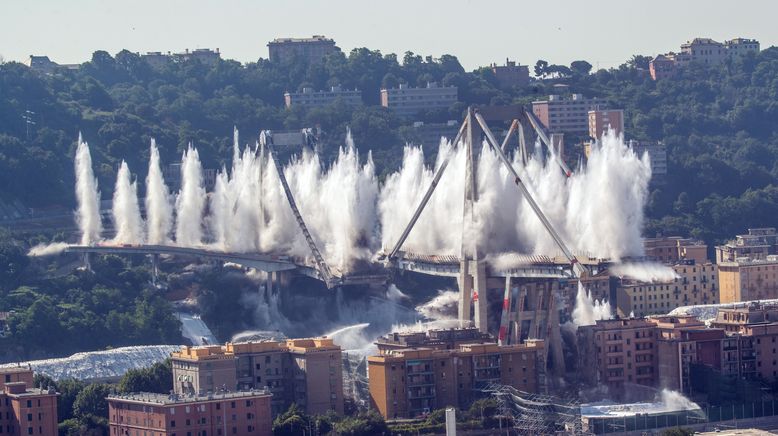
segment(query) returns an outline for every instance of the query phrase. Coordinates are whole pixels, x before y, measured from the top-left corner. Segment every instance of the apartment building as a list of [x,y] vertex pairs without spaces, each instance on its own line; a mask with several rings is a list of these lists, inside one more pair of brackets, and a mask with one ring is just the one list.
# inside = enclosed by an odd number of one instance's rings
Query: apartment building
[[735,239],[730,241],[723,245],[715,247],[717,262],[733,262],[739,259],[766,259],[770,255],[774,255],[778,254],[778,235],[775,228],[769,227],[767,228],[754,228],[748,229],[748,233],[743,235],[736,235]]
[[310,64],[321,62],[326,55],[340,49],[335,45],[335,41],[322,35],[315,35],[310,38],[277,38],[267,44],[269,52],[269,60],[276,62],[288,62],[295,58],[301,59]]
[[660,236],[653,238],[643,238],[643,243],[646,259],[665,264],[675,264],[683,260],[693,260],[700,265],[708,262],[707,253],[707,245],[701,240],[676,236],[669,236],[667,237]]
[[109,432],[110,436],[129,435],[168,436],[197,434],[203,436],[245,435],[268,436],[272,435],[272,420],[270,402],[271,394],[267,391],[252,391],[248,392],[219,392],[206,395],[193,395],[183,396],[175,394],[136,393],[124,395],[112,395],[107,398],[109,411]]
[[426,87],[418,88],[410,87],[406,84],[400,84],[398,88],[381,89],[380,94],[381,105],[393,111],[399,116],[409,118],[417,116],[421,111],[430,110],[445,110],[458,101],[458,88],[454,86],[441,86],[434,82],[429,82]]
[[345,104],[351,106],[357,106],[362,104],[361,90],[344,90],[339,86],[335,86],[326,91],[315,91],[311,88],[307,87],[303,88],[301,92],[286,92],[284,95],[285,104],[288,109],[293,106],[312,107],[317,107],[328,106],[339,100]]
[[619,316],[642,316],[668,313],[674,309],[682,306],[719,303],[718,265],[709,262],[699,263],[692,259],[679,261],[671,266],[677,277],[671,282],[660,282],[650,283],[640,282],[624,278],[618,286],[616,301]]
[[414,331],[394,332],[378,338],[375,343],[379,354],[388,354],[394,350],[413,348],[426,348],[436,350],[456,349],[461,345],[469,343],[482,343],[493,342],[493,338],[487,333],[482,333],[475,327],[467,327],[463,328],[443,329],[433,329],[426,331],[418,332]]
[[415,122],[410,126],[400,128],[399,132],[401,137],[404,142],[416,145],[422,145],[426,147],[435,147],[439,146],[442,138],[445,138],[450,141],[454,140],[460,128],[460,121],[450,120],[445,123],[427,123],[419,121]]
[[32,369],[20,367],[13,367],[9,368],[0,368],[0,434],[7,434],[12,436],[33,435],[56,436],[58,431],[57,400],[58,394],[52,389],[44,386],[34,387],[34,375]]
[[172,360],[175,394],[188,395],[226,390],[231,391],[257,389],[267,389],[272,393],[271,408],[274,416],[287,410],[292,403],[296,403],[309,414],[321,414],[333,409],[338,414],[343,414],[343,397],[342,358],[341,348],[327,338],[293,339],[282,342],[270,341],[233,344],[229,343],[223,346],[184,347],[178,352],[172,353]]
[[734,261],[723,261],[718,263],[719,272],[720,298],[720,303],[732,303],[756,300],[778,298],[778,255],[768,255],[766,259],[758,259],[740,258]]
[[730,56],[741,56],[747,53],[759,53],[760,45],[756,40],[744,38],[737,38],[721,43],[708,38],[695,38],[681,45],[680,53],[672,52],[658,55],[650,61],[649,68],[652,79],[657,80],[673,77],[677,74],[678,68],[683,67],[693,62],[709,65],[718,65]]
[[622,135],[624,132],[624,111],[621,109],[612,109],[608,110],[590,110],[588,113],[588,126],[589,136],[595,140],[598,140],[610,129],[614,130],[616,136]]
[[498,65],[495,63],[491,64],[490,67],[500,88],[511,88],[517,86],[525,86],[529,84],[529,67],[526,65],[517,65],[517,63],[506,58],[506,62],[505,65]]
[[492,343],[462,344],[453,349],[413,348],[404,348],[388,350],[382,354],[367,357],[371,405],[386,419],[415,417],[448,406],[467,408],[478,396],[479,389],[491,383],[505,384],[526,392],[539,392],[539,369],[542,362],[544,341],[528,341],[524,344],[503,346]]
[[552,133],[585,134],[589,132],[589,111],[607,109],[607,103],[601,100],[594,98],[585,98],[582,94],[560,95],[549,95],[548,100],[538,101],[532,102],[532,108],[533,112],[544,126]]

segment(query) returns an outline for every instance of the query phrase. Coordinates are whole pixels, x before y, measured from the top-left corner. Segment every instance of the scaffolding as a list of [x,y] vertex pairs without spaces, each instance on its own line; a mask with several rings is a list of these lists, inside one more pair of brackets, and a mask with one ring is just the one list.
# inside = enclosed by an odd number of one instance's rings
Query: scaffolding
[[584,435],[591,434],[584,431],[582,423],[580,403],[574,399],[554,397],[550,395],[527,393],[506,385],[493,383],[485,387],[482,391],[489,395],[497,401],[500,415],[508,419],[509,425],[518,435],[553,435],[557,434],[574,435]]

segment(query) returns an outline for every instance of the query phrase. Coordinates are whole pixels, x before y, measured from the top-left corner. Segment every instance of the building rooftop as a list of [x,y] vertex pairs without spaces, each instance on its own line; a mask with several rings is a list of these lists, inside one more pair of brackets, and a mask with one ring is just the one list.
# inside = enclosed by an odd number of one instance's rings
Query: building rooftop
[[337,345],[336,346],[331,338],[321,337],[319,338],[313,338],[291,339],[284,341],[265,341],[238,343],[228,343],[224,345],[192,346],[182,346],[180,350],[170,353],[172,357],[177,359],[198,360],[212,360],[233,359],[235,355],[270,352],[305,352],[334,351],[342,349]]
[[275,38],[268,44],[296,43],[301,43],[324,42],[330,42],[334,43],[334,40],[326,37],[322,35],[314,35],[309,38],[294,38],[290,37],[282,38]]
[[115,394],[107,397],[108,400],[146,404],[168,405],[185,404],[214,401],[230,400],[234,399],[251,397],[268,396],[272,395],[267,389],[257,390],[230,392],[226,391],[213,393],[192,395],[162,394],[145,392],[124,394]]

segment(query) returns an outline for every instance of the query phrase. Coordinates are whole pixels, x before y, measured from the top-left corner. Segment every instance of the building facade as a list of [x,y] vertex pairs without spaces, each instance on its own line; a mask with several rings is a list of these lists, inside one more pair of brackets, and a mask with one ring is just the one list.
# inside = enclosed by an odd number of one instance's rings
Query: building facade
[[596,99],[585,98],[582,94],[572,94],[568,96],[562,95],[550,95],[548,100],[532,102],[532,108],[533,112],[544,126],[552,133],[585,134],[589,132],[589,111],[607,109],[607,104],[603,101]]
[[305,88],[300,92],[296,92],[292,93],[288,92],[284,93],[285,104],[288,109],[293,106],[314,107],[328,106],[339,100],[345,104],[351,106],[357,106],[362,104],[362,98],[361,91],[357,90],[345,90],[338,86],[336,86],[327,91],[315,91],[311,88]]
[[609,129],[613,130],[616,136],[621,136],[624,132],[624,111],[621,109],[612,109],[608,110],[592,110],[588,112],[588,126],[589,136],[598,141]]
[[454,86],[440,86],[436,83],[432,82],[425,87],[421,88],[416,88],[410,87],[405,84],[400,84],[398,88],[381,89],[380,93],[381,101],[381,105],[393,111],[399,116],[409,118],[417,116],[421,111],[430,110],[448,109],[452,105],[457,102],[458,96],[458,89]]
[[145,393],[137,393],[125,395],[114,395],[107,398],[109,410],[109,436],[125,435],[130,436],[140,435],[155,436],[196,435],[205,436],[244,435],[272,436],[272,419],[270,407],[271,394],[265,390],[251,392],[222,392],[201,396],[186,396]]
[[529,341],[521,345],[500,346],[493,343],[477,343],[460,345],[453,349],[413,348],[401,348],[389,350],[381,354],[368,357],[368,370],[371,405],[386,419],[416,417],[447,406],[465,408],[477,398],[479,389],[491,383],[505,384],[526,392],[539,392],[539,364],[544,345],[543,341]]
[[623,279],[617,290],[617,309],[620,316],[642,316],[668,313],[677,307],[704,304],[719,304],[718,265],[709,262],[703,263],[696,263],[693,259],[680,261],[671,266],[677,277],[671,282],[645,283],[627,279]]
[[720,303],[734,303],[755,300],[778,298],[778,255],[768,255],[766,259],[758,259],[740,258],[735,261],[723,261],[718,263],[720,290]]
[[34,374],[30,368],[0,368],[0,434],[7,434],[12,436],[33,435],[56,436],[58,432],[57,398],[58,394],[52,389],[43,386],[33,387]]
[[511,88],[517,86],[525,86],[529,84],[529,67],[525,65],[517,65],[515,61],[511,61],[506,58],[506,63],[503,67],[493,63],[490,67],[500,88]]
[[651,238],[644,238],[643,243],[645,255],[648,260],[672,265],[684,260],[693,260],[700,265],[708,262],[707,253],[707,246],[703,241],[691,238],[685,238],[677,236],[661,237]]
[[716,246],[716,262],[733,262],[739,259],[765,260],[770,255],[774,255],[778,254],[778,235],[775,228],[770,227],[768,228],[756,228],[748,229],[748,233],[744,235],[736,235],[736,238],[720,246]]
[[748,53],[759,53],[760,45],[756,40],[744,38],[738,38],[720,43],[709,38],[696,38],[681,45],[681,49],[679,53],[672,52],[656,56],[649,64],[650,73],[653,80],[658,80],[673,77],[677,74],[679,68],[683,67],[693,62],[701,63],[707,65],[716,65],[721,63],[730,56],[742,56]]
[[332,409],[339,414],[343,414],[342,350],[327,338],[294,339],[283,342],[272,341],[234,344],[229,343],[223,346],[184,347],[178,352],[172,353],[172,360],[175,394],[188,395],[227,390],[231,391],[257,389],[266,389],[274,395],[271,404],[273,415],[285,412],[293,402],[310,414],[322,414]]
[[277,38],[267,44],[269,52],[269,60],[276,62],[288,62],[295,58],[299,58],[310,64],[321,62],[326,55],[332,52],[339,50],[336,46],[334,40],[321,35],[315,35],[310,38]]

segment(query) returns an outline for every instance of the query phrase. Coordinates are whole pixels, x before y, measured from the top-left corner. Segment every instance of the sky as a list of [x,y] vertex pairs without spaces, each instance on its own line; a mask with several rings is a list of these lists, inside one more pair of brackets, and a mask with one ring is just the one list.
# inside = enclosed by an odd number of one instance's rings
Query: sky
[[437,57],[443,54],[454,54],[468,71],[492,63],[504,63],[506,58],[531,66],[539,59],[566,65],[575,60],[587,60],[595,67],[605,68],[619,65],[635,54],[652,55],[678,49],[680,44],[697,36],[723,40],[738,37],[757,38],[763,49],[778,44],[778,26],[774,25],[778,12],[778,2],[771,0],[651,0],[558,0],[554,1],[396,0],[389,1],[355,0],[304,1],[294,0],[131,0],[1,0],[0,5],[0,55],[6,61],[22,61],[30,55],[46,55],[57,63],[79,63],[89,60],[93,51],[105,50],[113,54],[125,48],[134,52],[160,51],[164,52],[198,48],[219,48],[224,58],[247,62],[267,57],[267,42],[277,37],[303,37],[320,34],[333,38],[345,53],[360,46],[401,56],[407,51]]

